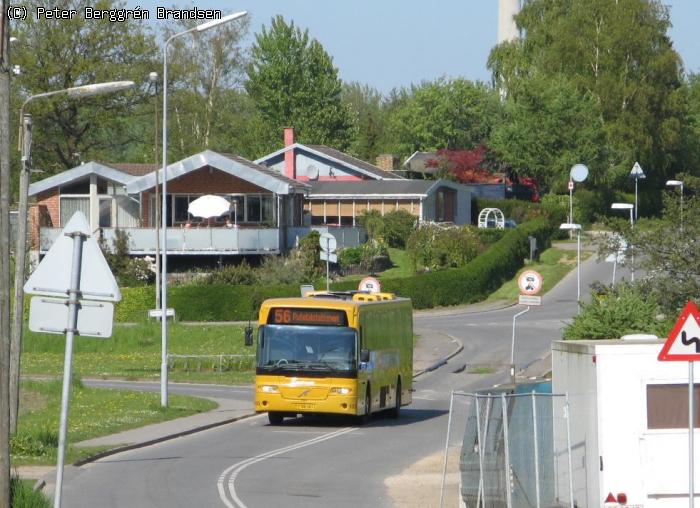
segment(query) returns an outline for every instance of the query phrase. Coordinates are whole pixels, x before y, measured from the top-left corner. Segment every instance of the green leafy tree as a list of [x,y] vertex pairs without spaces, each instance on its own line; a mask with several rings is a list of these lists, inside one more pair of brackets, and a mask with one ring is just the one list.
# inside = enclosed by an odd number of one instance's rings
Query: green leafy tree
[[442,79],[426,83],[393,93],[390,123],[391,136],[398,151],[406,156],[417,150],[458,149],[469,149],[488,140],[499,105],[495,92],[483,84],[461,79]]
[[352,126],[351,142],[347,150],[362,160],[374,161],[376,157],[387,149],[387,117],[384,107],[384,102],[382,94],[372,87],[355,82],[351,83],[344,83],[341,98],[349,112]]
[[673,48],[667,33],[670,24],[668,8],[657,0],[533,0],[526,3],[516,20],[525,35],[524,39],[499,45],[490,55],[489,64],[498,85],[508,100],[518,102],[532,80],[548,81],[562,76],[581,97],[588,98],[596,105],[607,147],[608,159],[599,161],[608,182],[623,183],[636,159],[647,169],[647,185],[659,185],[679,162],[682,145],[682,127],[684,111],[680,57]]
[[[22,73],[15,79],[16,105],[31,95],[88,84],[121,80],[133,80],[142,87],[135,91],[110,94],[76,100],[60,97],[44,99],[33,103],[29,109],[34,119],[33,150],[33,166],[52,173],[75,166],[83,159],[119,160],[129,149],[146,141],[150,149],[152,136],[146,137],[138,124],[142,119],[135,115],[138,105],[147,101],[146,84],[149,72],[155,68],[157,54],[154,39],[143,22],[131,20],[115,23],[105,20],[85,20],[81,15],[85,6],[101,9],[123,8],[125,3],[112,0],[100,0],[93,2],[82,0],[69,0],[62,3],[61,8],[78,10],[78,15],[69,20],[36,19],[32,16],[16,22],[12,28],[12,35],[19,40],[12,47],[12,63],[19,65]],[[31,0],[24,3],[30,12],[45,4]],[[152,114],[147,119],[152,125]]]
[[[239,147],[245,143],[241,140],[242,122],[250,113],[249,102],[241,92],[247,56],[242,46],[242,39],[247,35],[249,23],[247,16],[235,21],[208,31],[196,32],[173,40],[169,52],[170,63],[169,68],[169,130],[174,159],[184,157],[205,149],[229,150],[230,143]],[[177,20],[166,25],[162,32],[163,40],[197,25],[198,20]],[[240,117],[234,116],[233,111],[244,112]],[[231,128],[235,131],[238,136],[231,136]]]
[[503,120],[495,127],[490,140],[490,146],[501,159],[508,162],[516,174],[535,177],[543,188],[565,193],[570,169],[573,164],[584,161],[591,171],[589,182],[603,183],[608,160],[599,109],[595,100],[591,95],[582,95],[565,78],[555,77],[551,79],[532,79],[522,84],[519,90],[517,100],[508,100],[504,107]]
[[256,107],[260,120],[256,127],[263,143],[268,151],[279,147],[283,126],[295,126],[297,138],[300,142],[328,145],[344,151],[349,144],[350,124],[348,111],[341,101],[341,83],[331,58],[318,41],[309,37],[307,29],[303,31],[292,23],[287,24],[280,15],[272,19],[270,28],[263,27],[251,49],[251,60],[247,68],[248,80],[245,86]]
[[[607,238],[603,246],[603,253],[614,252],[618,238],[625,238],[628,245],[634,248],[636,268],[645,270],[647,276],[639,281],[645,293],[656,299],[666,314],[675,316],[690,299],[697,299],[700,294],[700,258],[697,254],[697,240],[700,236],[700,221],[697,216],[700,211],[700,203],[697,197],[690,195],[684,196],[683,210],[682,215],[680,209],[680,198],[677,190],[665,194],[663,215],[658,218],[640,220],[633,230],[627,221],[621,220],[611,222],[611,228],[617,234]],[[627,255],[624,262],[631,263],[631,256]]]

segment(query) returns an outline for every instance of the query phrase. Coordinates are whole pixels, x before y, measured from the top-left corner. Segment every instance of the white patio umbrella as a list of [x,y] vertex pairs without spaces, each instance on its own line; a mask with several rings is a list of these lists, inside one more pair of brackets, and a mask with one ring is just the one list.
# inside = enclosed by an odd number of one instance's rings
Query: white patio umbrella
[[[231,207],[231,203],[223,197],[214,195],[204,195],[189,203],[188,209],[188,213],[196,217],[199,217],[207,219],[214,217],[218,217],[229,211]],[[213,249],[212,232],[210,227],[210,249]]]
[[204,195],[189,203],[188,209],[188,213],[196,217],[207,218],[218,217],[230,210],[231,204],[228,200],[220,196],[212,195]]

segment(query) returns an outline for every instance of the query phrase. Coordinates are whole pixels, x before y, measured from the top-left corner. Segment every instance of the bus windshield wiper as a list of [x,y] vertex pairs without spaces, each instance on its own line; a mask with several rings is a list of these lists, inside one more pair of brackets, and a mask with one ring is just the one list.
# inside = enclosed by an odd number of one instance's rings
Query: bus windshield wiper
[[334,372],[338,372],[338,369],[334,367],[331,363],[328,362],[323,360],[318,360],[320,361],[313,362],[308,365],[311,369],[312,368],[328,369]]
[[276,363],[272,365],[266,366],[270,371],[287,370],[300,370],[303,366],[297,361],[292,361],[285,363]]

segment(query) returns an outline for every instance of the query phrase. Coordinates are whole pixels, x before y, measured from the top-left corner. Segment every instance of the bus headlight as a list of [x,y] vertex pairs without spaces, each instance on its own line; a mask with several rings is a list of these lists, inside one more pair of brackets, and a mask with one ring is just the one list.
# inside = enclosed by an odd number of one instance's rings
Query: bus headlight
[[330,391],[331,394],[347,395],[351,393],[352,389],[351,388],[343,387],[332,387]]
[[261,389],[262,392],[267,393],[279,393],[279,387],[275,385],[261,385],[260,389]]

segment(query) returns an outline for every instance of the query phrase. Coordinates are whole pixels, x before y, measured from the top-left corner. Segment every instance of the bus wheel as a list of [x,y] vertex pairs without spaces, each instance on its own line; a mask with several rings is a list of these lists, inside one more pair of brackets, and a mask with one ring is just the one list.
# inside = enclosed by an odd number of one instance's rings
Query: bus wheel
[[268,418],[270,425],[281,425],[283,421],[283,414],[278,412],[268,412]]
[[364,414],[360,418],[360,424],[366,424],[370,421],[371,415],[371,403],[370,390],[368,386],[366,393],[365,400],[365,405]]
[[400,379],[397,381],[395,399],[395,407],[390,410],[389,415],[393,419],[399,418],[400,414],[401,402],[401,383]]

